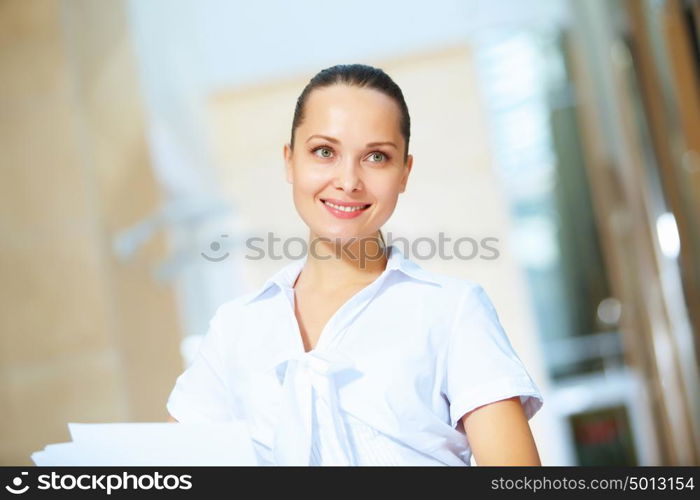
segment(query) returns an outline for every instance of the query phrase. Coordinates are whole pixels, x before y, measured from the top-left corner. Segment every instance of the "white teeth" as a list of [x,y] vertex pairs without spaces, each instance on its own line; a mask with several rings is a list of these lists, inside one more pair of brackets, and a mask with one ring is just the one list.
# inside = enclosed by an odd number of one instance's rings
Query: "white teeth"
[[355,207],[348,207],[336,205],[330,202],[326,201],[323,202],[335,209],[346,212],[353,212],[364,209],[367,205]]

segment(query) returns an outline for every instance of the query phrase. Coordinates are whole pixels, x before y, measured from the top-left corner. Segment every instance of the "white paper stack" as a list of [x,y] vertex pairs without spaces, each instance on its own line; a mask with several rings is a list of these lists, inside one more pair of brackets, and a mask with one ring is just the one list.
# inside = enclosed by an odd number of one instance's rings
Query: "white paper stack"
[[253,466],[258,464],[249,433],[244,421],[216,423],[104,423],[98,424],[72,423],[68,424],[72,442],[47,445],[43,451],[36,451],[30,456],[37,466]]

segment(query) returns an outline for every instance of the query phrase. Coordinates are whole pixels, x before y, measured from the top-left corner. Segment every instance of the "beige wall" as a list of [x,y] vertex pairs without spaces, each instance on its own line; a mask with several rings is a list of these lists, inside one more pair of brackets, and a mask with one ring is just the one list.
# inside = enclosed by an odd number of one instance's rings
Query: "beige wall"
[[0,4],[0,188],[0,340],[0,465],[30,464],[29,454],[50,443],[68,440],[67,422],[165,421],[165,397],[182,367],[178,349],[180,335],[172,291],[152,281],[148,264],[164,256],[164,242],[159,238],[148,244],[136,266],[117,262],[110,252],[111,238],[115,231],[138,221],[158,205],[158,192],[149,168],[137,79],[126,26],[124,1],[112,1],[108,10],[101,1],[3,0]]
[[[547,380],[523,274],[509,248],[510,217],[507,201],[501,191],[488,142],[486,117],[481,107],[473,58],[468,47],[456,46],[394,60],[364,61],[386,70],[403,89],[412,119],[411,152],[414,156],[414,165],[406,192],[400,197],[396,211],[383,230],[412,241],[423,235],[437,239],[440,230],[453,239],[466,236],[474,238],[495,237],[501,255],[497,260],[414,260],[428,269],[477,281],[483,285],[493,300],[514,347],[543,391],[547,390]],[[293,79],[226,91],[213,96],[210,102],[211,136],[223,189],[239,210],[240,228],[246,236],[266,236],[269,231],[280,237],[307,236],[307,229],[294,208],[290,185],[285,181],[282,147],[288,140],[296,99],[312,74]],[[556,424],[546,401],[545,408],[531,421],[544,463],[562,463],[561,435],[552,430]],[[243,247],[234,257],[238,258],[249,287],[258,286],[283,263],[267,259],[253,262],[243,258],[247,251]]]

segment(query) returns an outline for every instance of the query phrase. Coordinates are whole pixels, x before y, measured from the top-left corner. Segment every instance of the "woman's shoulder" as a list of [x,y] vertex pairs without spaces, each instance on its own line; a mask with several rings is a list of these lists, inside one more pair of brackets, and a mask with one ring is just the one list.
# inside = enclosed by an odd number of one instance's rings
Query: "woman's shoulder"
[[422,281],[430,283],[436,286],[426,288],[433,291],[432,293],[442,299],[451,297],[457,299],[485,294],[484,288],[481,283],[473,279],[461,276],[439,272],[432,271],[412,261],[407,261],[407,272]]
[[255,292],[251,291],[234,297],[221,303],[216,308],[212,320],[219,323],[234,320],[239,323],[243,320],[246,314],[252,309],[256,307],[255,303],[250,300],[255,296]]
[[423,311],[430,310],[436,317],[453,318],[460,314],[468,314],[480,311],[486,311],[490,314],[494,312],[491,301],[483,286],[479,281],[466,277],[445,273],[431,271],[417,266],[412,274],[415,279],[405,280],[410,290],[409,296],[402,299],[410,298],[416,305],[421,304],[419,309]]

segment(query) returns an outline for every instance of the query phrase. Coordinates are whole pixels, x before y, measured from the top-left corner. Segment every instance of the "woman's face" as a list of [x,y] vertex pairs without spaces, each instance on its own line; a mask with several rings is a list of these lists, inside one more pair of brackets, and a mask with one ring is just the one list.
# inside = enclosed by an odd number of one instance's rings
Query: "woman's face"
[[409,154],[404,164],[404,140],[400,130],[400,110],[394,100],[377,90],[339,84],[314,90],[308,95],[302,122],[295,131],[295,142],[293,152],[288,143],[284,147],[287,181],[292,183],[294,203],[301,217],[309,227],[313,237],[323,237],[343,242],[356,238],[374,237],[393,212],[400,193],[404,192],[414,158]]

